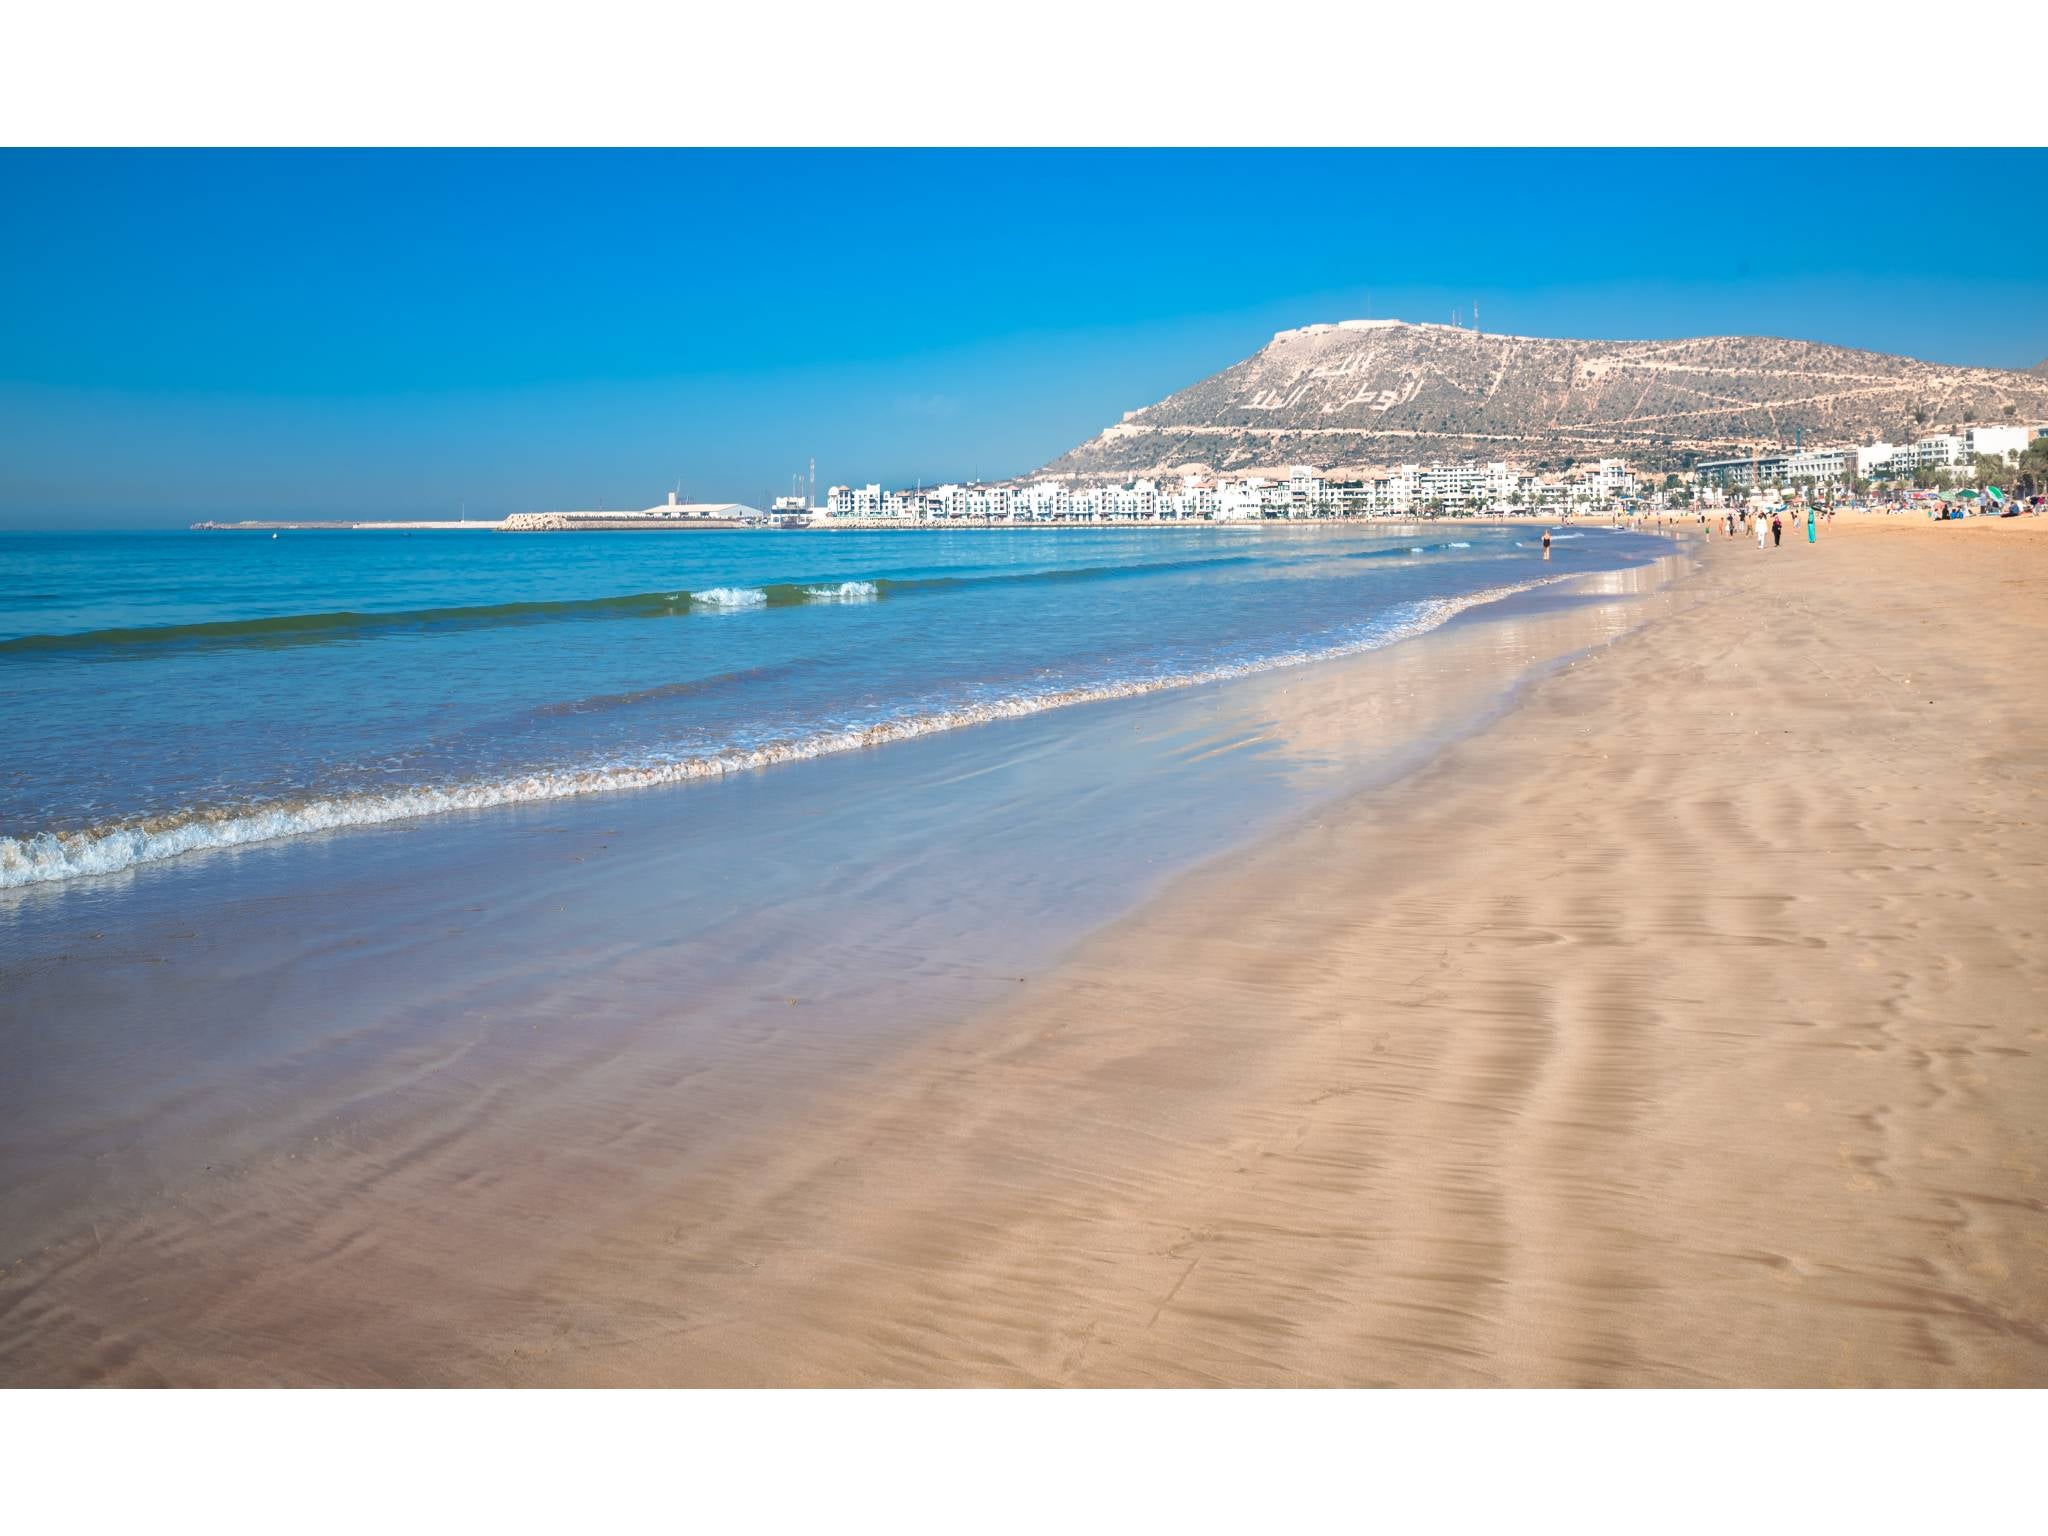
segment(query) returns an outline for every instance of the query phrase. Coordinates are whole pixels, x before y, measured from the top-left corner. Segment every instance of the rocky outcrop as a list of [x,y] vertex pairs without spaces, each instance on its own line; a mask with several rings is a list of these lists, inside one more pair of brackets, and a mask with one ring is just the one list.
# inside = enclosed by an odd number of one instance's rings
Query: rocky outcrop
[[1451,326],[1349,320],[1281,332],[1255,355],[1124,419],[1052,463],[1043,472],[1073,476],[1120,476],[1198,466],[1216,472],[1310,464],[1326,469],[1451,458],[1511,459],[1550,469],[1599,456],[1624,455],[1645,468],[1680,468],[1695,459],[1792,444],[1907,440],[1961,423],[2048,422],[2048,375],[2032,372],[1950,366],[1809,342],[1759,337],[1717,337],[1663,341],[1583,341],[1487,334]]

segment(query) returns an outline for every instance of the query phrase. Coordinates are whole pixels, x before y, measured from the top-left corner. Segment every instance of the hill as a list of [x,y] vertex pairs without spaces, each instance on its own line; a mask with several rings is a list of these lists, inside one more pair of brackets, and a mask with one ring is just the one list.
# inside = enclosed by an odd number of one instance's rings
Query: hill
[[1951,366],[1815,343],[1762,337],[1720,337],[1659,341],[1586,341],[1485,334],[1448,325],[1349,320],[1282,332],[1251,358],[1138,411],[1045,467],[1044,474],[1118,476],[1196,466],[1224,472],[1305,464],[1331,469],[1454,458],[1511,459],[1547,468],[1618,454],[1646,468],[1679,469],[1696,459],[1792,444],[1911,439],[1961,423],[2048,421],[2048,374]]

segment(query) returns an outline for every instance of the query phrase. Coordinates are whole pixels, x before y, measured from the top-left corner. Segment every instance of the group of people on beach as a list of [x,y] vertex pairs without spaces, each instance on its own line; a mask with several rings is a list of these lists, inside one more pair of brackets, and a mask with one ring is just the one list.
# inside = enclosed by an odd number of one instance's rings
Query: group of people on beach
[[[1722,525],[1729,539],[1733,539],[1739,521],[1745,532],[1755,532],[1758,549],[1776,549],[1787,535],[1783,511],[1776,507],[1766,519],[1762,512],[1752,512],[1745,506],[1722,513]],[[1835,515],[1833,508],[1822,510],[1808,506],[1806,510],[1806,543],[1817,543],[1821,522],[1833,522]]]
[[[1733,540],[1740,532],[1754,534],[1759,550],[1781,546],[1785,526],[1785,508],[1772,508],[1767,517],[1763,510],[1743,506],[1727,508],[1722,517],[1725,536]],[[1817,542],[1817,529],[1822,522],[1832,523],[1834,516],[1834,508],[1809,505],[1805,509],[1805,523],[1808,543]],[[1552,532],[1546,528],[1541,537],[1542,560],[1551,560]],[[1708,514],[1703,510],[1696,513],[1703,530],[1708,524]]]
[[[1761,510],[1753,511],[1745,507],[1727,511],[1724,515],[1725,536],[1732,539],[1737,536],[1738,521],[1745,532],[1753,532],[1760,549],[1776,547],[1781,543],[1784,530],[1782,509],[1773,509],[1767,519]],[[1804,510],[1808,543],[1817,542],[1817,527],[1822,519],[1831,522],[1834,514],[1831,508],[1824,510],[1809,506]]]

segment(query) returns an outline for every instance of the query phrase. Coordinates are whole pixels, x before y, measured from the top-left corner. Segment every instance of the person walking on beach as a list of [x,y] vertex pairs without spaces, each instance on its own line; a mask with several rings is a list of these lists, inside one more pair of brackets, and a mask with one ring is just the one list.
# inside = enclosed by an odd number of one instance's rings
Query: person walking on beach
[[1550,530],[1545,528],[1542,538],[1542,559],[1547,562],[1551,557],[1552,536]]
[[1766,548],[1767,530],[1765,521],[1760,512],[1753,520],[1755,537],[1760,550]]
[[1781,542],[1783,529],[1781,516],[1774,512],[1770,521],[1770,530],[1772,547],[1778,547]]

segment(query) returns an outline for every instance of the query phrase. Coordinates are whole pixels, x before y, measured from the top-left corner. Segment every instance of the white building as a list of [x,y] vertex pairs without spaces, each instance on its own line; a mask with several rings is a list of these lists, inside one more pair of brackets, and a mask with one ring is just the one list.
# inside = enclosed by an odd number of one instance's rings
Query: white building
[[1179,490],[1174,495],[1180,517],[1184,519],[1213,519],[1217,514],[1220,503],[1219,488],[1191,473],[1183,476]]
[[[1703,462],[1695,466],[1695,473],[1703,482],[1744,487],[1799,481],[1823,482],[1848,479],[1864,472],[1865,450],[1854,448],[1833,448]],[[1885,454],[1895,451],[1885,445]]]
[[1973,472],[1978,456],[2002,458],[2011,453],[2024,451],[2035,429],[2027,426],[1972,426],[1955,433],[1934,434],[1900,446],[1878,444],[1858,452],[1860,473],[1904,477],[1923,467],[1961,473]]
[[1834,448],[1798,451],[1783,458],[1780,472],[1776,478],[1785,481],[1831,482],[1854,478],[1858,471],[1860,456],[1856,448]]
[[756,507],[733,503],[682,502],[676,492],[671,491],[663,504],[633,512],[599,510],[567,512],[554,515],[583,520],[611,520],[640,518],[672,520],[733,520],[756,519],[765,515]]
[[1232,521],[1255,520],[1264,517],[1268,482],[1260,477],[1249,477],[1227,482],[1219,488],[1216,520]]
[[2024,426],[1986,426],[1967,428],[1963,434],[1969,461],[1980,455],[2002,458],[2011,453],[2024,452],[2031,439],[2034,429]]
[[1489,463],[1467,462],[1404,466],[1401,484],[1410,495],[1410,505],[1438,502],[1447,510],[1490,505],[1509,500],[1522,480],[1504,461]]
[[826,510],[828,516],[835,519],[864,520],[879,518],[882,513],[883,494],[880,484],[870,484],[864,487],[831,486],[828,491]]
[[1637,481],[1623,459],[1601,459],[1594,466],[1574,472],[1569,481],[1569,497],[1573,503],[1598,507],[1619,499],[1633,497],[1637,491]]
[[1290,516],[1300,517],[1320,515],[1324,510],[1327,499],[1327,486],[1319,471],[1311,466],[1296,466],[1291,469],[1287,489],[1288,512]]

